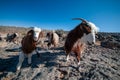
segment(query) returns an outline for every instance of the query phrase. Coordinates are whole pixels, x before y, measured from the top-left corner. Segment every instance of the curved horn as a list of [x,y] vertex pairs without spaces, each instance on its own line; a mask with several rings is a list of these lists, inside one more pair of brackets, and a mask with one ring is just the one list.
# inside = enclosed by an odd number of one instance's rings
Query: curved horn
[[87,23],[88,21],[84,19],[80,18],[74,18],[71,20],[81,20],[83,22]]

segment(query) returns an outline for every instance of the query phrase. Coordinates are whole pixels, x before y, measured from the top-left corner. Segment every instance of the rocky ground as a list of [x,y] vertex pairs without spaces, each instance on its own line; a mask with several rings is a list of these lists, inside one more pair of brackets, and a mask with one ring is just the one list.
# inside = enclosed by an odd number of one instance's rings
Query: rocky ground
[[[120,38],[119,35],[115,36],[113,36],[117,34],[111,34],[105,33],[107,34],[101,33],[98,36],[98,40],[100,40],[100,39],[102,40],[97,42],[96,45],[87,46],[87,47],[83,54],[82,54],[80,67],[78,69],[77,65],[76,60],[73,54],[71,54],[71,58],[67,63],[66,60],[65,53],[63,47],[64,41],[61,41],[58,47],[54,50],[48,50],[40,48],[38,49],[41,55],[39,59],[35,53],[32,57],[32,64],[30,67],[27,63],[27,57],[24,61],[22,67],[20,71],[16,71],[16,66],[18,62],[18,54],[20,50],[19,47],[20,45],[15,44],[11,43],[7,44],[5,41],[1,41],[0,44],[0,80],[120,80],[120,50],[119,46],[114,45],[114,47],[112,46],[110,47],[102,46],[101,43],[103,39],[101,38],[105,38],[104,41],[108,41],[110,40],[106,38],[106,34],[110,36],[118,43],[120,42],[119,39]],[[105,42],[104,45],[107,45]],[[108,38],[112,39],[110,37]]]

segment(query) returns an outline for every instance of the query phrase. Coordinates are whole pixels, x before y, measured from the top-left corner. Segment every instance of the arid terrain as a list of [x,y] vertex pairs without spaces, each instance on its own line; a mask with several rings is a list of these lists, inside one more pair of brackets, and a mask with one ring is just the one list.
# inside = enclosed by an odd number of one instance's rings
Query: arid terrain
[[[4,27],[0,27],[0,34],[2,38],[2,39],[0,42],[0,80],[120,80],[120,33],[105,33],[101,32],[96,35],[97,41],[95,45],[90,45],[86,46],[86,48],[81,57],[81,62],[79,68],[77,66],[76,59],[74,56],[74,54],[71,54],[70,58],[72,58],[67,62],[66,63],[66,58],[63,46],[67,33],[64,33],[64,36],[62,35],[61,34],[59,46],[53,50],[54,49],[47,50],[45,45],[43,46],[45,46],[43,49],[40,44],[38,45],[40,56],[40,58],[38,58],[36,54],[33,54],[32,59],[32,64],[30,67],[27,62],[27,57],[24,61],[22,67],[20,71],[16,71],[16,66],[18,62],[18,55],[21,50],[20,49],[20,42],[22,38],[27,32],[29,29],[23,28],[17,28],[11,27],[13,28]],[[10,43],[5,41],[5,36],[6,38],[7,33],[13,33],[11,32],[16,32],[19,34],[18,43],[19,44]],[[58,33],[62,34],[63,32],[58,31]]]

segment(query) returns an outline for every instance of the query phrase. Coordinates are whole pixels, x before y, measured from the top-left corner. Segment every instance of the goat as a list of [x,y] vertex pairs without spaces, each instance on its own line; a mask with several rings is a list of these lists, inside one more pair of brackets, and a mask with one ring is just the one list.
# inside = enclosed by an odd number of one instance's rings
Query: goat
[[49,49],[51,45],[54,45],[55,48],[57,46],[59,42],[59,38],[58,33],[57,35],[54,31],[52,32],[48,32],[46,36],[48,39],[48,44],[47,45]]
[[95,33],[99,32],[98,31],[98,28],[91,22],[89,22],[81,18],[75,18],[72,20],[81,20],[82,22],[82,23],[78,25],[72,30],[68,33],[64,46],[65,52],[66,52],[67,62],[69,59],[69,55],[72,51],[74,53],[77,59],[78,63],[79,66],[80,62],[80,57],[85,48],[85,44],[89,44],[87,43],[92,44],[96,43],[95,42]]
[[10,34],[8,33],[6,38],[6,42],[10,42],[17,43],[14,41],[16,41],[19,35],[17,34],[19,33],[14,33]]
[[19,53],[19,63],[17,65],[17,70],[20,70],[23,60],[24,62],[24,57],[27,56],[28,58],[28,64],[31,64],[31,61],[32,53],[36,51],[38,56],[39,56],[38,53],[38,51],[36,47],[38,41],[39,41],[41,34],[41,29],[36,27],[34,27],[34,28],[27,32],[26,36],[24,36],[21,42],[21,46],[22,44],[21,48],[22,52]]

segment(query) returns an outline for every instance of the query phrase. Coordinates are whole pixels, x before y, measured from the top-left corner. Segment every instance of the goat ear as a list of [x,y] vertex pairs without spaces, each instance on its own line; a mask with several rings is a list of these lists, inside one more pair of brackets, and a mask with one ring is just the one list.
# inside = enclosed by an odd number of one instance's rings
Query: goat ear
[[31,30],[27,32],[27,35],[32,35],[33,34],[33,30]]

